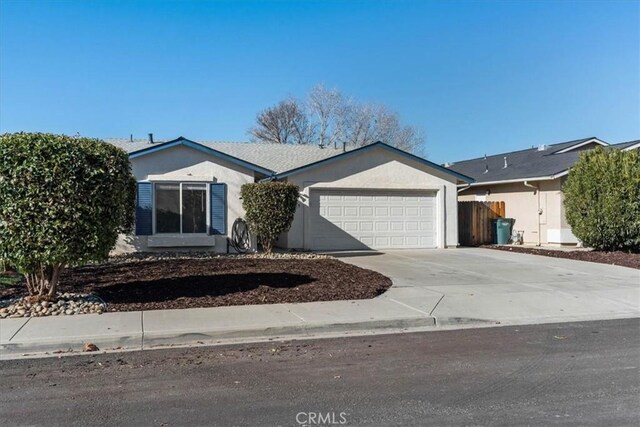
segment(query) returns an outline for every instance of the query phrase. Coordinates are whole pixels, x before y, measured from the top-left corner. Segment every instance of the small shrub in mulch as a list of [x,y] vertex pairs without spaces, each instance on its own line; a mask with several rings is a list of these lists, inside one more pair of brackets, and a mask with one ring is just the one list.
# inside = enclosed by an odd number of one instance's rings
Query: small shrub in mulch
[[[68,269],[61,279],[60,291],[94,294],[106,302],[108,311],[124,311],[283,303],[289,303],[373,298],[385,292],[392,284],[390,279],[376,272],[360,268],[332,258],[308,259],[279,258],[269,259],[242,257],[178,258],[143,259],[132,262],[112,262]],[[0,298],[15,296],[22,288],[0,288]]]
[[517,246],[508,246],[491,245],[483,247],[493,249],[521,253],[532,254],[558,258],[562,258],[592,262],[599,263],[622,266],[636,269],[640,269],[640,254],[620,251],[605,252],[601,251],[577,250],[568,251],[525,247]]

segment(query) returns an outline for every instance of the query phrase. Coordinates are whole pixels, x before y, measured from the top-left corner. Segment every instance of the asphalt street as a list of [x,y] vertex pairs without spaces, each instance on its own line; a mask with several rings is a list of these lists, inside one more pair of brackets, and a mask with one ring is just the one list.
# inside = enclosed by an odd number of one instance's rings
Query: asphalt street
[[0,425],[214,425],[287,426],[310,425],[542,425],[638,425],[640,421],[640,319],[520,326],[258,344],[28,359],[0,362]]

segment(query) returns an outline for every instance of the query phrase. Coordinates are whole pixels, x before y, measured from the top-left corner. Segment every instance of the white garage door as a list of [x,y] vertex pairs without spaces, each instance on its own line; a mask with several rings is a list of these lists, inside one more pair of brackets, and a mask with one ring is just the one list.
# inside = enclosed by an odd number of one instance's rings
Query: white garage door
[[436,201],[435,192],[371,190],[312,190],[310,197],[309,236],[308,248],[316,250],[339,250],[413,248],[433,248],[437,246],[436,231]]

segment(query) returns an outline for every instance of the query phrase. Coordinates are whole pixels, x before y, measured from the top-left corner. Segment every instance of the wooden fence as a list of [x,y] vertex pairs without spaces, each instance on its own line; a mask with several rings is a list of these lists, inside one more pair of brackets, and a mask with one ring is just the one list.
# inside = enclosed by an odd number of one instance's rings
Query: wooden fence
[[492,243],[492,220],[505,217],[505,202],[490,202],[468,201],[458,202],[458,221],[459,243],[463,246],[475,246]]

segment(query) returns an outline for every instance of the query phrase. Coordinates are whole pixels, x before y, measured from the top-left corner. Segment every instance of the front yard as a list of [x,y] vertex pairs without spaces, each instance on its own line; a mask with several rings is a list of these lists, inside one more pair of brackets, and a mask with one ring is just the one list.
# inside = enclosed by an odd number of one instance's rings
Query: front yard
[[[391,280],[383,275],[329,258],[283,256],[264,258],[247,256],[225,257],[172,257],[137,256],[124,258],[116,258],[107,263],[73,268],[66,271],[62,277],[59,291],[80,294],[94,294],[106,302],[108,311],[124,311],[226,306],[256,304],[290,303],[372,298],[385,292],[391,285]],[[22,296],[23,286],[2,286],[0,290],[0,299]]]

